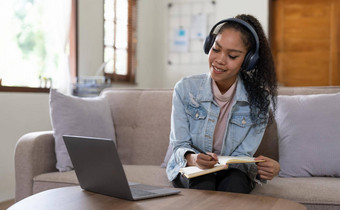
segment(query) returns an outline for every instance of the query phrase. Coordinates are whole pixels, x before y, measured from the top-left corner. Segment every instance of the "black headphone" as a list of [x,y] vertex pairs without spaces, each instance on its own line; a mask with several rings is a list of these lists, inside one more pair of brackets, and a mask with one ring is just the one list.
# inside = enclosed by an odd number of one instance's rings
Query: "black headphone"
[[229,22],[235,22],[240,24],[249,30],[253,36],[255,40],[256,46],[255,51],[251,49],[246,55],[243,62],[242,66],[242,70],[243,69],[247,71],[254,69],[258,61],[259,57],[259,39],[257,34],[254,28],[248,23],[247,22],[237,18],[228,18],[230,19],[225,19],[220,21],[214,25],[209,34],[206,38],[204,45],[204,51],[207,55],[208,54],[215,41],[215,39],[220,28],[219,27],[217,31],[215,31],[216,27],[224,23]]

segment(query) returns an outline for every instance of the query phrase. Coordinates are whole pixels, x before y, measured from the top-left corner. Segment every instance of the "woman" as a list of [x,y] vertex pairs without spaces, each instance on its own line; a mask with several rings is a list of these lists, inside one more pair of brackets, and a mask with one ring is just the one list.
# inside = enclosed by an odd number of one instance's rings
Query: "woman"
[[[173,154],[167,166],[167,174],[169,179],[175,187],[180,187],[244,193],[249,193],[254,187],[259,178],[269,180],[276,176],[279,170],[279,164],[272,159],[262,156],[256,158],[266,160],[258,165],[252,164],[229,164],[229,169],[191,179],[187,179],[179,174],[179,169],[188,166],[197,166],[204,169],[213,167],[218,161],[217,155],[242,156],[253,156],[261,142],[267,123],[272,122],[269,113],[271,101],[274,113],[276,108],[277,85],[275,71],[271,51],[261,25],[257,19],[249,15],[240,15],[235,18],[219,21],[212,29],[204,44],[204,50],[209,56],[209,74],[197,75],[184,78],[176,84],[174,91],[171,121],[171,127],[170,142],[173,147]],[[192,149],[191,143],[209,154],[206,155],[202,153],[196,154],[197,150]]]

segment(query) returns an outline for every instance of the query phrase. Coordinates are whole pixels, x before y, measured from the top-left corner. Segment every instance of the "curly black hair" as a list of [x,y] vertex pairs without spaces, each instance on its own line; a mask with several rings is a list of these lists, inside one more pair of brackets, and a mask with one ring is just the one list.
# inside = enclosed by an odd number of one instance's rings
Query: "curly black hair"
[[[273,58],[269,44],[262,27],[259,21],[254,16],[242,14],[235,17],[249,23],[255,30],[259,38],[259,59],[254,69],[249,71],[241,69],[239,73],[244,82],[245,88],[248,94],[248,98],[250,105],[252,123],[259,124],[268,119],[268,114],[270,110],[270,105],[272,102],[272,114],[269,115],[269,123],[273,122],[273,118],[275,113],[277,100],[277,82],[275,68]],[[235,22],[228,22],[223,25],[219,31],[220,34],[225,28],[232,28],[241,32],[241,38],[247,48],[248,52],[255,49],[255,39],[249,30],[244,26]]]

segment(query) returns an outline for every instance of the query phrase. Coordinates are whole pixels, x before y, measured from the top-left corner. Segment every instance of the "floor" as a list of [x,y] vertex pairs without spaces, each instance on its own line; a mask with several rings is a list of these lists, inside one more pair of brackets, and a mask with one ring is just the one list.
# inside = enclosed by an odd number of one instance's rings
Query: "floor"
[[14,204],[14,200],[7,200],[9,201],[0,202],[0,210],[5,210],[9,207]]

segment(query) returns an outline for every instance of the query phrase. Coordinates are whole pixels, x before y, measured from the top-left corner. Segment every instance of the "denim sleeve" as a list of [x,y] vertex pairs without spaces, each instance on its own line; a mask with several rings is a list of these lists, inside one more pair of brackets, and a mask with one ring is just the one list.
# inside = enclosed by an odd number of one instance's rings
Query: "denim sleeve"
[[174,90],[173,96],[172,109],[171,120],[171,124],[170,141],[173,146],[174,157],[177,164],[181,167],[186,167],[187,162],[184,156],[186,152],[190,151],[195,152],[191,148],[189,144],[191,142],[191,138],[189,130],[189,121],[185,109],[183,96],[181,95],[183,88],[181,88],[180,84],[177,84]]

